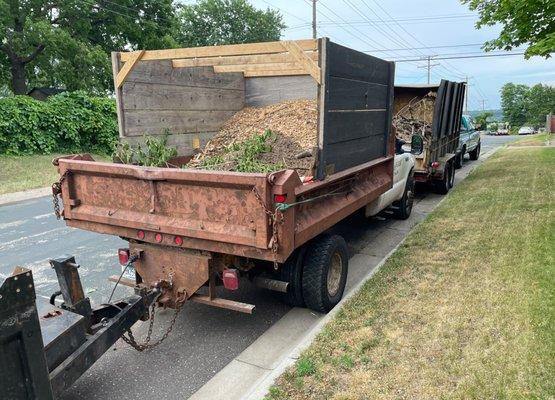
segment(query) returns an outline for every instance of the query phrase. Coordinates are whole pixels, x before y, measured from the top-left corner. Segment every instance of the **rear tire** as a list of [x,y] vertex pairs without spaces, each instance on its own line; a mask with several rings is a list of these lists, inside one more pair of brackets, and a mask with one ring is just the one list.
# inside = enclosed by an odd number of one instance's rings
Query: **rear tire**
[[478,160],[480,153],[481,147],[481,143],[479,143],[475,149],[473,151],[469,152],[469,156],[471,160]]
[[442,179],[434,182],[435,188],[437,193],[440,194],[447,194],[452,186],[451,185],[451,175],[453,174],[454,168],[452,168],[452,163],[450,160],[445,166],[443,175]]
[[281,280],[289,283],[286,293],[283,294],[283,301],[289,305],[296,307],[302,307],[305,305],[303,297],[302,282],[302,277],[304,256],[306,252],[306,247],[304,246],[294,252],[288,259],[282,267],[280,277]]
[[348,270],[348,250],[345,241],[341,236],[325,234],[315,239],[309,246],[306,252],[302,280],[303,297],[307,307],[318,312],[328,312],[341,300],[344,290],[346,282]]
[[411,214],[412,209],[414,200],[414,175],[412,170],[408,177],[404,191],[403,197],[400,200],[393,203],[394,206],[398,208],[393,211],[393,217],[397,219],[405,220],[409,218]]

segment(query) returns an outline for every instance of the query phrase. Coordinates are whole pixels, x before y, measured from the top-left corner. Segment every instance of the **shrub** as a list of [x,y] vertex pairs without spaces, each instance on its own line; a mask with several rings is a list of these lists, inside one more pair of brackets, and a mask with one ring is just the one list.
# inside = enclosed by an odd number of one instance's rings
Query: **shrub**
[[49,98],[45,101],[38,101],[26,96],[16,96],[0,99],[0,153],[13,155],[32,154],[46,154],[54,152],[90,152],[108,154],[112,151],[118,140],[118,133],[115,100],[105,97],[92,97],[83,92],[66,92]]

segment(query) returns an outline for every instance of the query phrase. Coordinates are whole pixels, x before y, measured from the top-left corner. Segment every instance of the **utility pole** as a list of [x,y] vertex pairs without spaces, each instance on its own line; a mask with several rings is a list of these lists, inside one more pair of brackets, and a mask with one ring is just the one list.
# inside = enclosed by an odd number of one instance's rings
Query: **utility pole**
[[485,100],[483,99],[481,100],[482,104],[482,111],[485,111]]
[[468,114],[468,107],[469,89],[469,78],[467,75],[465,78],[466,85],[465,86],[466,90],[465,97],[465,114]]
[[427,68],[427,83],[430,84],[431,78],[431,69],[432,67],[440,65],[439,63],[432,64],[431,61],[433,56],[427,56],[427,65],[425,66],[420,66],[417,68]]
[[312,31],[313,39],[317,39],[317,13],[316,4],[317,0],[312,0]]

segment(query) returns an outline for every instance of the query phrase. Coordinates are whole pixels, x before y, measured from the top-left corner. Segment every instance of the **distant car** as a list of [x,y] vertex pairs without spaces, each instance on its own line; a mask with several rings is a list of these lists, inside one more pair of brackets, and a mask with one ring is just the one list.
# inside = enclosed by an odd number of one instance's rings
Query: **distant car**
[[534,128],[529,126],[524,126],[520,128],[518,132],[519,135],[523,135],[534,134],[535,132]]
[[542,128],[544,127],[538,129],[538,133],[545,133],[547,132],[546,128]]
[[498,128],[496,132],[496,135],[509,135],[509,130],[507,128],[501,127],[502,128]]
[[461,128],[459,139],[459,143],[455,165],[456,168],[462,168],[464,161],[464,156],[468,153],[471,160],[477,160],[479,156],[481,147],[480,132],[475,127],[470,116],[468,115],[462,115]]

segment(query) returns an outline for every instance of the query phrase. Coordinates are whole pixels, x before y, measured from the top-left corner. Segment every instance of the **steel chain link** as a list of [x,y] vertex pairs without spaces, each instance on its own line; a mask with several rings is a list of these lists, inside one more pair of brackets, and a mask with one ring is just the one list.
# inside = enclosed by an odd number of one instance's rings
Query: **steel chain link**
[[278,207],[273,211],[269,210],[262,199],[260,194],[254,186],[252,192],[254,193],[255,197],[259,203],[262,207],[264,211],[270,218],[272,226],[272,235],[270,241],[272,245],[272,251],[274,255],[274,267],[276,270],[278,269],[277,254],[279,250],[279,235],[278,233],[279,225],[283,223],[284,219],[282,211]]
[[55,215],[58,220],[61,218],[61,213],[60,208],[59,199],[58,195],[60,195],[62,191],[62,185],[66,178],[70,175],[71,171],[70,170],[66,170],[63,175],[62,175],[58,181],[52,184],[53,206]]

